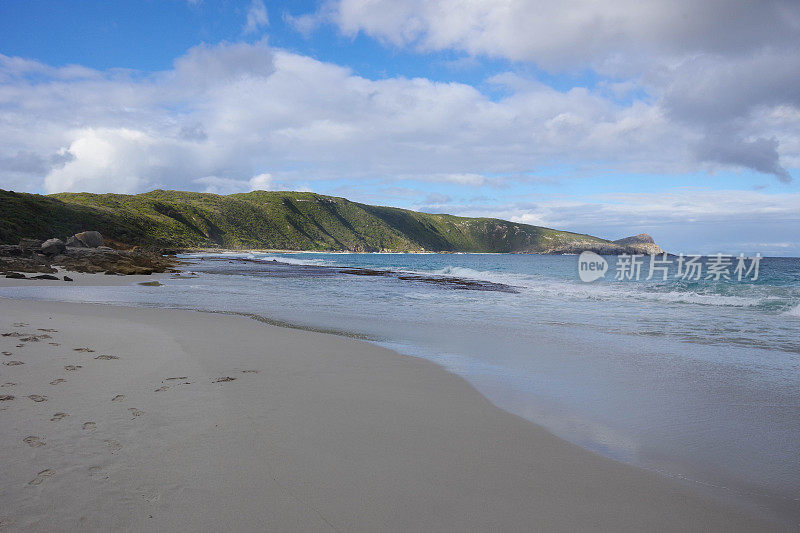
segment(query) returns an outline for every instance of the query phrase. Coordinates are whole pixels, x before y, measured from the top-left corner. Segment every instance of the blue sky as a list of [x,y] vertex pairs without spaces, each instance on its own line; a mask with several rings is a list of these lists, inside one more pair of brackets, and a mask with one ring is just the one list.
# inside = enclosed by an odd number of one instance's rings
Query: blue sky
[[754,7],[722,0],[710,7],[683,0],[623,1],[605,6],[586,0],[563,2],[488,0],[478,3],[455,0],[342,0],[291,2],[183,0],[49,2],[5,0],[0,9],[0,188],[43,193],[75,191],[138,193],[158,187],[224,193],[257,189],[303,189],[372,203],[474,216],[492,216],[615,238],[646,231],[670,251],[800,255],[800,49],[800,9],[795,2],[766,1]]

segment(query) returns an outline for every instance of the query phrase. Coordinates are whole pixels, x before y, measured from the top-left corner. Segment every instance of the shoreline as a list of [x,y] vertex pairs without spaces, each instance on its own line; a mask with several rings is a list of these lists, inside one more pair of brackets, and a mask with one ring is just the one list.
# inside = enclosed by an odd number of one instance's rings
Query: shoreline
[[[296,374],[305,375],[317,383],[330,372],[337,374],[339,380],[356,384],[356,390],[342,390],[336,382],[325,384],[337,391],[332,400],[338,399],[340,393],[348,397],[347,406],[368,410],[368,417],[375,425],[365,424],[356,416],[345,413],[330,413],[332,420],[322,419],[307,404],[305,410],[293,406],[292,402],[283,405],[284,415],[302,422],[295,424],[283,420],[286,434],[280,438],[288,438],[293,433],[301,432],[318,436],[323,428],[331,429],[338,438],[326,445],[304,444],[314,449],[314,453],[331,457],[331,464],[318,465],[309,471],[302,471],[303,476],[315,478],[319,488],[348,480],[356,493],[351,493],[349,503],[331,507],[332,516],[344,517],[353,511],[352,507],[362,495],[352,473],[338,471],[338,462],[354,460],[349,449],[355,446],[368,454],[376,471],[362,471],[363,481],[385,472],[382,467],[387,461],[393,465],[391,472],[393,486],[399,477],[405,480],[404,489],[410,492],[404,495],[414,502],[407,501],[409,515],[402,514],[395,516],[394,526],[417,527],[428,528],[435,523],[442,527],[454,524],[462,518],[453,514],[447,514],[451,522],[436,522],[440,516],[426,515],[423,522],[413,522],[423,517],[416,516],[417,506],[425,504],[411,497],[420,481],[409,477],[412,472],[425,478],[427,469],[441,470],[446,479],[464,481],[464,476],[472,470],[480,471],[482,475],[471,478],[469,484],[462,484],[455,488],[446,483],[428,496],[434,498],[445,498],[441,505],[448,504],[471,516],[469,523],[486,518],[473,516],[474,512],[457,503],[467,493],[473,498],[470,508],[487,504],[474,491],[490,480],[492,484],[506,485],[501,498],[495,485],[483,493],[498,509],[487,513],[497,523],[522,526],[534,524],[544,516],[549,516],[548,529],[566,529],[601,524],[607,530],[636,529],[647,527],[668,530],[691,529],[692,525],[721,530],[750,530],[763,526],[758,519],[713,500],[684,484],[645,470],[609,459],[559,439],[543,428],[506,412],[495,406],[464,380],[433,363],[410,356],[405,356],[372,344],[326,334],[266,325],[243,317],[220,314],[207,314],[191,311],[167,309],[152,309],[91,304],[14,300],[0,299],[4,308],[10,308],[16,313],[40,315],[57,312],[63,321],[70,316],[93,316],[116,321],[115,330],[128,330],[145,324],[148,328],[164,329],[166,324],[181,323],[183,327],[208,336],[207,330],[217,330],[220,323],[225,325],[225,331],[215,331],[215,338],[206,340],[198,345],[196,341],[189,342],[200,352],[206,354],[201,358],[205,364],[216,362],[206,353],[208,344],[226,343],[237,347],[229,355],[252,366],[257,362],[262,363],[261,373],[246,378],[258,378],[270,373],[269,365],[238,352],[242,351],[242,344],[253,347],[253,339],[248,337],[280,338],[290,350],[298,351],[308,343],[307,351],[319,353],[306,353],[304,363],[315,368],[322,364],[327,370],[316,376],[302,364],[287,361],[278,356],[273,362],[280,366],[288,365],[289,375]],[[389,382],[389,390],[393,390],[402,404],[412,400],[408,396],[411,389],[422,397],[415,405],[415,410],[424,409],[418,414],[423,430],[413,431],[414,426],[389,422],[398,418],[397,407],[387,403],[381,388],[369,384],[373,381]],[[413,455],[405,447],[393,448],[394,440],[383,442],[383,448],[375,449],[361,439],[354,442],[345,435],[338,435],[343,428],[337,428],[336,419],[341,423],[343,416],[351,429],[354,425],[364,436],[377,431],[378,436],[390,433],[414,450]],[[233,434],[240,438],[251,439],[258,433],[269,432],[269,426],[252,427],[248,424],[233,424]],[[345,529],[394,529],[388,523],[374,522],[360,522],[352,516],[343,522]],[[336,346],[338,357],[347,361],[346,372],[327,366],[332,364],[318,352],[326,352],[331,345]],[[149,402],[157,401],[154,407],[147,408],[159,414],[176,408],[171,402],[163,403],[167,395],[153,394]],[[431,444],[432,440],[443,447],[444,457],[440,454],[434,459],[426,446],[419,448],[421,443]],[[377,508],[365,510],[373,519],[391,507],[388,500]],[[258,405],[271,405],[275,399],[260,398],[259,390],[238,391],[259,398]],[[416,379],[411,380],[393,375],[398,367],[412,372]],[[588,504],[594,510],[588,514],[585,509],[574,516],[568,516],[567,508],[583,507]],[[603,487],[615,482],[621,484],[618,494],[604,494]],[[0,417],[7,416],[12,404],[19,402],[32,403],[24,398],[2,404],[6,412],[0,412]],[[206,406],[213,396],[212,391],[205,391],[196,401]],[[393,492],[393,488],[387,485],[388,477],[371,490]],[[177,331],[170,340],[181,345],[187,342],[182,331]],[[7,449],[26,448],[23,442],[10,440],[6,445]],[[513,513],[499,512],[499,508],[506,509],[510,505],[509,498],[519,506]],[[318,506],[325,507],[325,502],[335,496],[324,491]],[[537,467],[527,471],[530,477],[518,476],[520,469],[533,464]],[[177,350],[183,358],[195,359],[196,352]],[[467,454],[473,461],[452,461],[451,455],[460,456]],[[2,367],[4,377],[17,368],[31,368],[27,366]],[[397,461],[396,452],[404,452],[408,464]],[[421,472],[413,463],[421,460],[429,465]],[[567,468],[562,472],[552,471],[553,461]],[[253,457],[243,449],[244,459],[261,460],[261,455]],[[508,434],[514,435],[511,446],[503,449]],[[107,277],[118,283],[134,281],[127,278]],[[140,447],[153,445],[141,442],[131,446],[134,452]],[[244,379],[238,379],[226,386],[241,386]],[[129,515],[126,519],[138,524],[147,524]],[[419,390],[418,380],[428,383],[429,387]],[[431,423],[433,419],[445,424],[443,429]],[[458,424],[453,424],[442,410],[457,420]],[[137,350],[136,346],[128,346],[131,357]],[[271,385],[289,387],[290,383],[279,382]],[[321,393],[313,387],[307,393],[312,395]],[[413,438],[403,432],[403,428],[412,430]],[[168,364],[172,361],[165,361],[155,359],[153,363]],[[33,350],[34,343],[18,350]],[[679,525],[680,519],[672,514],[683,516],[686,521]],[[247,507],[247,512],[257,513],[257,508]],[[440,389],[443,385],[451,392],[443,394]],[[486,426],[491,426],[495,431],[486,434]],[[505,468],[492,468],[497,463],[503,463]],[[0,498],[5,502],[7,494],[4,489]],[[374,403],[381,406],[373,410],[368,407]],[[412,416],[409,412],[401,409],[403,416]],[[317,422],[308,424],[308,415]],[[492,456],[493,461],[486,461],[486,454]],[[143,276],[149,280],[158,279],[153,276]],[[137,373],[132,368],[128,373],[132,376]],[[540,457],[540,451],[546,451],[546,457]],[[652,497],[642,498],[643,491]],[[229,330],[235,330],[239,334],[231,335]],[[85,343],[97,341],[91,337]],[[176,368],[177,374],[186,374]],[[294,383],[301,389],[303,384]],[[538,509],[536,513],[531,512],[532,508]],[[8,329],[12,324],[3,324]],[[505,463],[514,463],[513,468]],[[514,482],[506,481],[510,476]],[[390,500],[396,500],[397,493]],[[477,435],[472,432],[477,428]]]

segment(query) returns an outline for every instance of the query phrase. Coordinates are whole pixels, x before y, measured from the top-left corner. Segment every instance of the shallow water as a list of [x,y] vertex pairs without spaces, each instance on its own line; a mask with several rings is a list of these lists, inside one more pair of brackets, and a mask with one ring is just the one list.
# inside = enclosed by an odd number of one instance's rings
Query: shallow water
[[[191,257],[194,270],[205,274],[191,279],[166,279],[164,287],[39,287],[3,289],[0,295],[189,308],[248,313],[303,326],[355,333],[403,353],[430,359],[465,377],[496,404],[546,427],[561,437],[617,459],[703,484],[713,490],[789,515],[800,512],[800,258],[763,258],[757,281],[680,280],[670,270],[668,280],[614,281],[615,258],[606,257],[611,266],[605,279],[583,284],[577,277],[577,257],[480,254],[301,254],[222,254]],[[344,266],[486,281],[513,287],[514,291],[466,290],[451,285],[400,279],[405,276],[352,275],[341,271]]]

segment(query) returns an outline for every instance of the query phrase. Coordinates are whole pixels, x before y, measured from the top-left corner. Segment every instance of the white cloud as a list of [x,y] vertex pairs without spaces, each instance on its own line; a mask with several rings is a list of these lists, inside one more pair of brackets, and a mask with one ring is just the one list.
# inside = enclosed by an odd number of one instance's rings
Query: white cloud
[[361,32],[397,46],[411,45],[421,50],[459,50],[475,55],[485,55],[535,63],[546,68],[558,70],[580,68],[615,55],[628,57],[656,53],[672,55],[697,52],[734,53],[770,46],[796,45],[797,32],[800,27],[800,7],[794,0],[765,0],[758,2],[742,2],[738,0],[668,0],[599,2],[595,0],[442,0],[434,2],[423,0],[338,0],[327,2],[319,13],[350,35]]
[[272,182],[271,175],[267,173],[263,173],[253,177],[249,180],[242,180],[212,176],[207,176],[191,180],[193,182],[203,187],[202,192],[224,195],[236,193],[250,192],[256,190],[270,190]]
[[[506,97],[494,100],[470,85],[399,77],[376,80],[362,78],[346,68],[274,48],[262,40],[255,43],[201,44],[175,60],[172,70],[152,74],[52,67],[31,61],[0,56],[0,160],[15,167],[14,174],[0,173],[2,185],[52,192],[66,190],[135,192],[159,187],[181,189],[224,185],[192,181],[207,176],[236,181],[241,190],[255,174],[270,172],[270,186],[289,188],[319,180],[414,180],[477,187],[503,184],[503,176],[533,172],[547,166],[564,165],[580,169],[604,165],[617,172],[679,173],[706,168],[714,171],[743,163],[712,149],[701,168],[696,160],[697,148],[710,132],[688,120],[680,119],[658,102],[636,100],[622,105],[599,89],[576,88],[563,92],[518,74],[499,75],[489,81],[506,87]],[[790,104],[767,109],[753,108],[749,142],[775,137],[780,144],[772,150],[782,161],[800,160],[800,113]],[[764,159],[763,171],[776,170]],[[67,161],[53,155],[71,153]]]
[[269,22],[267,10],[263,0],[252,0],[246,19],[246,23],[243,32],[245,34],[256,33],[260,28],[268,26]]
[[268,173],[261,173],[251,178],[248,183],[249,190],[270,190],[272,183],[272,176]]
[[[467,53],[469,57],[488,56],[535,64],[549,71],[577,73],[589,68],[600,76],[600,87],[617,99],[641,93],[677,130],[689,125],[687,150],[702,164],[746,168],[773,175],[783,182],[792,180],[786,165],[797,165],[795,133],[775,131],[756,119],[752,114],[784,107],[800,108],[800,2],[793,0],[764,0],[756,3],[737,0],[618,0],[610,3],[591,0],[442,0],[432,2],[425,0],[329,0],[315,13],[298,18],[307,33],[324,21],[335,24],[346,35],[366,34],[392,46],[409,47],[421,52],[446,50]],[[551,129],[571,130],[580,139],[585,120],[595,120],[593,116],[579,113],[560,115],[546,125]],[[532,82],[506,73],[492,79],[517,92]]]
[[62,167],[51,170],[45,180],[45,189],[49,192],[56,192],[72,190],[112,190],[116,192],[128,193],[138,191],[146,174],[159,165],[160,157],[174,158],[174,154],[166,153],[162,147],[157,146],[157,141],[140,131],[122,128],[115,129],[99,128],[89,128],[75,132],[75,138],[68,147],[68,152],[74,157]]

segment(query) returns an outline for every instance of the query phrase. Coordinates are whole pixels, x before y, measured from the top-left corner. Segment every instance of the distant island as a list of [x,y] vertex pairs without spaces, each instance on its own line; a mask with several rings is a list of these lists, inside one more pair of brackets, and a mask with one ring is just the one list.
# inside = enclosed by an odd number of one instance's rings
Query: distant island
[[342,198],[306,192],[256,191],[232,195],[158,190],[135,195],[76,193],[42,195],[0,190],[0,244],[17,244],[23,239],[64,238],[87,229],[100,231],[109,246],[121,249],[133,247],[188,249],[253,249],[374,252],[473,252],[563,254],[590,250],[605,254],[662,252],[649,235],[643,234],[614,241],[592,236],[497,219],[423,213],[399,208],[362,204]]

